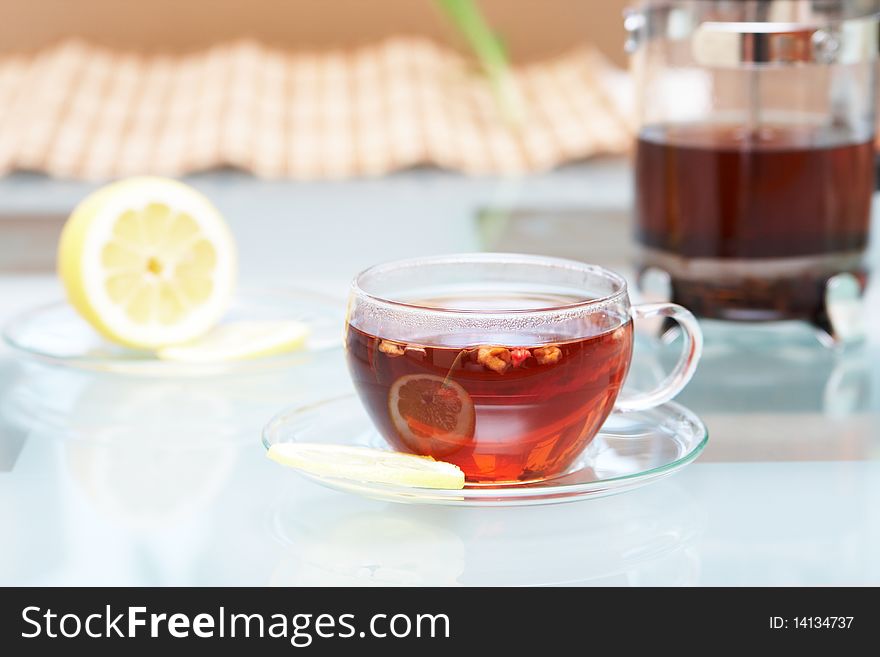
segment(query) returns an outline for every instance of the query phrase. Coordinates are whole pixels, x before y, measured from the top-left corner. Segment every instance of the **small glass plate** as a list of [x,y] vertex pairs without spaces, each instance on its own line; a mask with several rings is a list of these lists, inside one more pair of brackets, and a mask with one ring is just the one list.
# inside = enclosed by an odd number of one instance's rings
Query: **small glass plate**
[[[693,412],[678,404],[670,402],[648,411],[613,413],[590,445],[566,474],[541,482],[520,485],[508,484],[499,487],[466,485],[463,490],[442,490],[373,483],[339,478],[323,477],[300,471],[305,476],[327,487],[385,501],[410,503],[473,506],[505,506],[551,504],[606,496],[634,489],[668,476],[690,463],[700,454],[708,439],[706,427]],[[262,441],[267,450],[272,444],[290,442],[339,444],[386,449],[392,449],[375,429],[357,397],[353,394],[283,411],[264,428]]]
[[210,376],[267,370],[305,362],[315,353],[340,346],[344,321],[344,304],[329,297],[301,290],[244,289],[238,293],[223,321],[252,320],[300,320],[310,327],[310,336],[304,349],[269,357],[202,364],[179,363],[159,360],[152,352],[129,349],[109,342],[94,330],[67,302],[61,301],[31,309],[13,318],[4,328],[2,336],[5,342],[21,356],[53,366],[98,372],[153,377]]

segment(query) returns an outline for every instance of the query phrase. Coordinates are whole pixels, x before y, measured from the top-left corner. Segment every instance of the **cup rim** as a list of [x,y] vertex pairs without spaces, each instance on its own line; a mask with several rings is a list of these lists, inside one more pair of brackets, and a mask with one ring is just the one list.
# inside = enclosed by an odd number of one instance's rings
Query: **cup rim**
[[[524,315],[568,311],[604,305],[628,294],[627,282],[623,276],[605,267],[564,258],[516,253],[490,252],[471,253],[460,253],[399,259],[370,266],[357,274],[351,284],[351,293],[376,303],[398,308],[441,314],[482,316],[501,315]],[[617,289],[612,293],[599,297],[588,298],[570,303],[544,307],[532,308],[493,309],[489,310],[437,307],[402,301],[368,292],[362,287],[361,281],[367,276],[408,267],[416,267],[424,265],[467,264],[509,264],[546,265],[598,275],[612,281]]]

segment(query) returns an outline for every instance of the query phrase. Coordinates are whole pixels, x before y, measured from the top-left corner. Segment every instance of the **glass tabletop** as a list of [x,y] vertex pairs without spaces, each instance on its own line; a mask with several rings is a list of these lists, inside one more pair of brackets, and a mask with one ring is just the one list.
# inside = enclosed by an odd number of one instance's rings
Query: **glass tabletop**
[[[699,414],[712,436],[700,459],[672,478],[620,496],[553,507],[497,509],[410,508],[322,489],[267,460],[260,442],[261,427],[281,409],[350,392],[341,350],[335,349],[302,366],[283,371],[185,381],[143,380],[18,362],[0,349],[0,585],[21,584],[436,584],[440,585],[519,584],[861,584],[880,580],[880,352],[880,285],[869,291],[866,342],[841,349],[824,348],[809,329],[799,325],[747,327],[703,322],[707,346],[697,375],[677,401]],[[255,181],[236,174],[213,174],[191,180],[214,200],[228,218],[240,246],[242,275],[252,284],[288,284],[341,298],[352,275],[374,262],[407,256],[457,251],[508,250],[576,257],[614,268],[629,276],[628,171],[623,162],[598,162],[520,181],[472,180],[421,170],[381,180],[309,185]],[[0,199],[20,210],[68,208],[88,187],[14,176],[0,181]],[[0,321],[61,295],[52,272],[29,274],[0,271]],[[664,344],[649,325],[639,335],[630,386],[655,381],[675,356],[677,343]],[[375,231],[379,212],[387,231]]]

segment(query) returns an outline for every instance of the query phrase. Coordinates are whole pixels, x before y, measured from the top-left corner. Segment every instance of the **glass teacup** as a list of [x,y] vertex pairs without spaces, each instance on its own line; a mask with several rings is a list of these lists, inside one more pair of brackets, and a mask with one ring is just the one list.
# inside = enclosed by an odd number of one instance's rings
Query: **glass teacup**
[[[564,473],[594,438],[611,411],[645,410],[672,399],[690,380],[701,354],[702,335],[694,317],[683,307],[668,303],[631,306],[624,278],[602,267],[562,259],[512,254],[464,254],[404,260],[375,266],[356,276],[350,292],[345,341],[349,369],[358,394],[378,430],[394,448],[459,465],[470,483],[498,484],[537,481]],[[633,318],[670,317],[683,327],[684,353],[670,375],[652,392],[620,395],[632,358]]]

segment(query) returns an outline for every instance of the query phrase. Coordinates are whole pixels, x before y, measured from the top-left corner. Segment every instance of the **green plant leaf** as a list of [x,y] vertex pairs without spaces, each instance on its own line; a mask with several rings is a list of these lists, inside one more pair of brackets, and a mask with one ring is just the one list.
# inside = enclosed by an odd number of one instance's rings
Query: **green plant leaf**
[[470,46],[489,80],[497,103],[503,117],[510,123],[519,124],[523,119],[523,109],[522,100],[513,81],[507,53],[502,42],[491,28],[474,0],[435,0],[454,26]]

